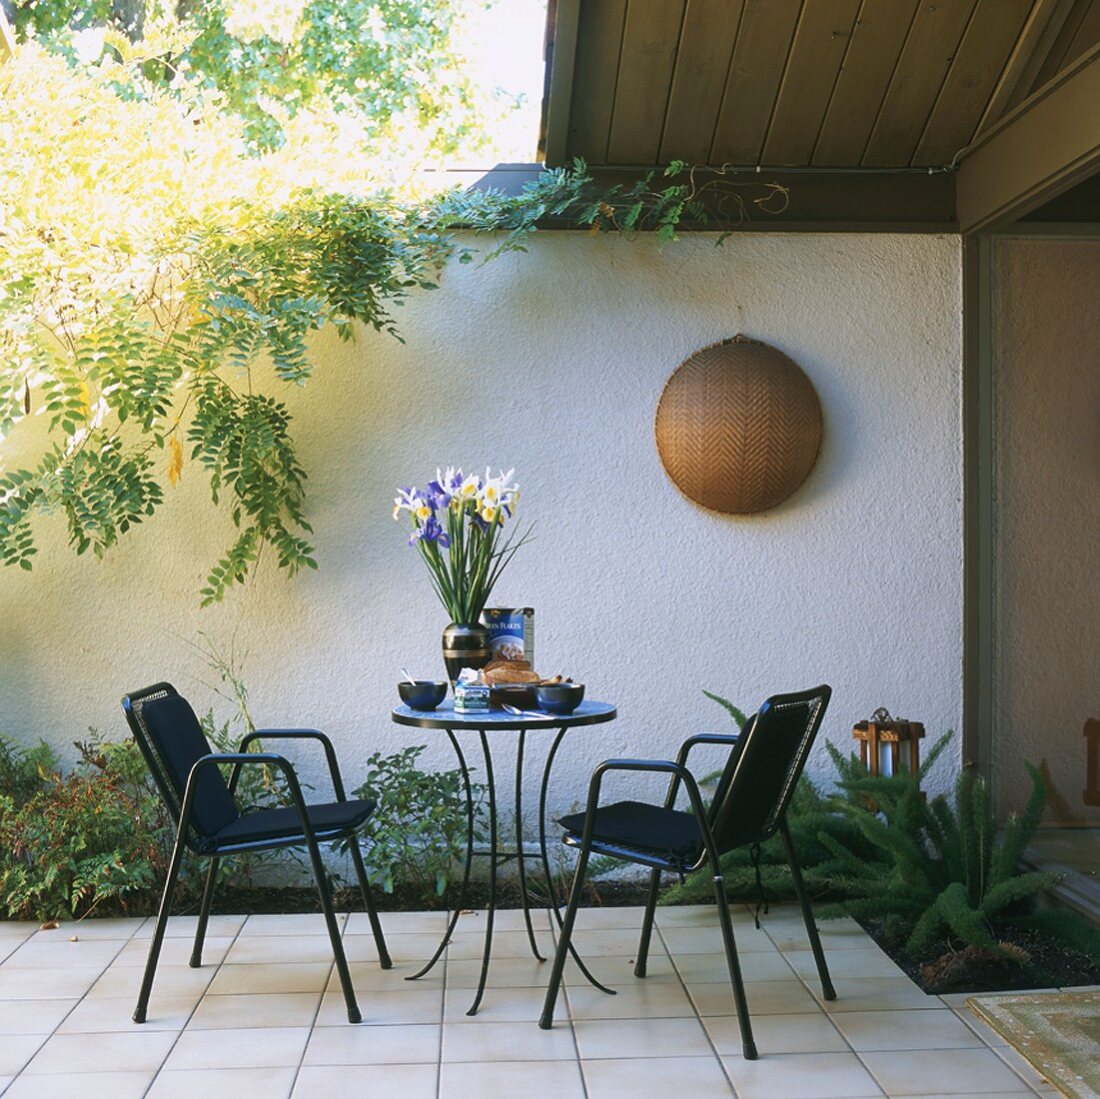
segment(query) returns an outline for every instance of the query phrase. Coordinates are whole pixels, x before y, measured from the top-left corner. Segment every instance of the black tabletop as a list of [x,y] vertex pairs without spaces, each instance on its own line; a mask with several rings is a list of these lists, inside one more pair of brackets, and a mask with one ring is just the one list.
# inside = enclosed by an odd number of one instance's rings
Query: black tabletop
[[584,701],[570,714],[553,714],[526,709],[521,716],[503,710],[469,713],[455,711],[453,700],[448,698],[435,711],[417,711],[402,703],[393,709],[391,715],[393,721],[402,725],[432,729],[519,730],[545,728],[565,728],[603,723],[613,720],[617,715],[616,706],[604,702]]

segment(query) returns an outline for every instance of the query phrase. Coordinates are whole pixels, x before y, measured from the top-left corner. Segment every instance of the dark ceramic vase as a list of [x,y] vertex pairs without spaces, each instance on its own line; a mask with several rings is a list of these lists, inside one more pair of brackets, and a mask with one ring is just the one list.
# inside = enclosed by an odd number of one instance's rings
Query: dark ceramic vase
[[461,669],[466,667],[478,669],[489,663],[491,656],[488,629],[480,624],[469,625],[450,623],[443,631],[442,640],[443,656],[449,678],[453,686]]

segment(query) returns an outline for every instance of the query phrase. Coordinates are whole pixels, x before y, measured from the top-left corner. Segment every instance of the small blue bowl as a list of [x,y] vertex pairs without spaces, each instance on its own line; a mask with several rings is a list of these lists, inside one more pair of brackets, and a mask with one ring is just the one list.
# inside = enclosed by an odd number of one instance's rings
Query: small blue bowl
[[584,684],[562,682],[564,683],[537,685],[536,694],[539,709],[553,714],[569,714],[573,712],[584,698],[585,688]]
[[446,696],[448,685],[446,681],[404,681],[399,683],[398,688],[400,697],[410,708],[421,711],[430,711],[436,709]]

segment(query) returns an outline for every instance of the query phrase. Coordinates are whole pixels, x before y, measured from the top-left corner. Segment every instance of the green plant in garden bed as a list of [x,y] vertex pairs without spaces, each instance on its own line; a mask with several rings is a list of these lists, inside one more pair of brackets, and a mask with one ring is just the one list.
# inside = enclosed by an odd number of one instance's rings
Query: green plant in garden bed
[[[375,753],[369,757],[366,781],[352,793],[354,797],[375,799],[378,807],[361,844],[369,880],[389,894],[402,887],[426,899],[444,894],[456,862],[465,855],[467,828],[467,808],[461,773],[458,769],[432,772],[421,770],[416,764],[426,745],[411,746],[389,755]],[[483,787],[472,784],[475,801],[479,803]],[[347,845],[337,844],[338,849],[345,850]]]
[[[801,779],[787,817],[810,893],[830,899],[815,908],[821,918],[846,915],[877,922],[887,936],[903,944],[905,952],[917,961],[944,943],[981,948],[1021,960],[1021,950],[1002,945],[999,935],[1007,929],[1034,929],[1100,962],[1100,931],[1073,912],[1034,908],[1035,899],[1059,880],[1057,875],[1020,872],[1020,860],[1040,820],[1046,796],[1041,773],[1027,764],[1033,787],[1024,814],[1012,816],[998,835],[988,783],[968,769],[959,774],[952,800],[942,794],[926,800],[919,785],[953,737],[948,731],[931,747],[916,777],[904,771],[890,776],[871,776],[855,755],[846,756],[830,744],[825,744],[837,771],[838,793],[825,797],[805,778]],[[788,899],[795,895],[780,838],[774,837],[762,846],[760,862],[764,895],[770,899]],[[747,850],[728,853],[722,860],[730,900],[755,900],[760,894]],[[664,893],[662,903],[708,902],[712,886],[708,875],[698,873]],[[727,710],[740,729],[746,716],[726,699],[706,693]]]
[[942,794],[925,800],[915,779],[905,772],[887,777],[868,775],[853,757],[847,760],[832,748],[844,796],[831,799],[836,811],[856,826],[877,854],[872,861],[834,836],[823,834],[820,839],[842,867],[830,883],[845,899],[821,910],[822,915],[843,913],[880,922],[885,934],[904,943],[905,950],[916,959],[926,955],[934,944],[944,941],[1003,953],[998,930],[1006,927],[1031,928],[1053,935],[1100,961],[1100,933],[1074,914],[1032,911],[1035,899],[1059,881],[1057,874],[1020,871],[1020,860],[1039,823],[1046,800],[1045,784],[1038,769],[1025,763],[1033,785],[1024,813],[1011,815],[999,835],[987,781],[967,768],[960,774],[951,799]]
[[[87,916],[99,908],[124,909],[132,900],[149,900],[164,879],[175,831],[134,742],[110,742],[93,733],[88,740],[77,742],[78,762],[68,773],[62,773],[52,752],[45,745],[23,752],[0,738],[0,775],[9,778],[0,797],[0,907],[9,918],[55,919]],[[260,807],[279,803],[278,792],[257,767],[243,773],[238,793],[242,804]],[[217,726],[212,711],[201,718],[204,731],[216,751],[235,750],[239,738],[229,721]],[[218,881],[247,879],[264,855],[220,860]],[[201,886],[206,861],[188,855],[181,875],[182,901]]]

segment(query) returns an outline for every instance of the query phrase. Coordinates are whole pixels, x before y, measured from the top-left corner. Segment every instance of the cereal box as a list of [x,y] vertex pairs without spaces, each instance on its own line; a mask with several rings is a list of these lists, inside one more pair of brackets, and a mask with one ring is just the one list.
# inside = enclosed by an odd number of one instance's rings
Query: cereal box
[[494,660],[528,661],[528,667],[534,667],[534,609],[529,607],[519,608],[485,608],[482,615],[482,623],[487,627]]

